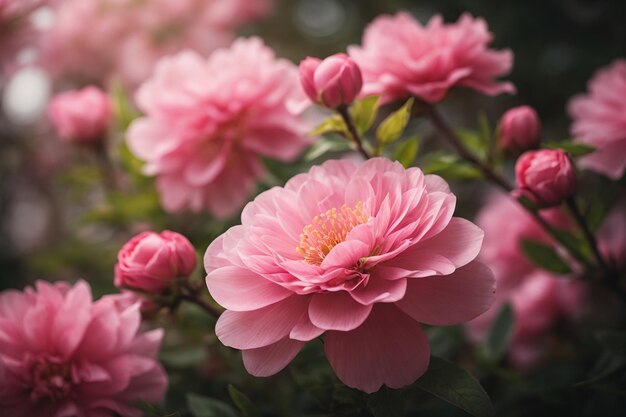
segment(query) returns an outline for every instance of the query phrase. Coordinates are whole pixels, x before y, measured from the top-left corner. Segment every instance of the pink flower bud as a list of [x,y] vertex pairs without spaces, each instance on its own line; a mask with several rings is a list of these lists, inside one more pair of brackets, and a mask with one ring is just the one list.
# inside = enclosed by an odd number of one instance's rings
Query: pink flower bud
[[510,150],[524,151],[538,147],[541,136],[541,124],[535,110],[529,106],[520,106],[508,110],[502,117],[499,124],[499,133],[498,138],[499,144],[503,149]]
[[110,98],[105,92],[94,86],[89,86],[79,90],[61,93],[52,98],[49,104],[48,113],[49,118],[59,137],[68,142],[87,144],[94,144],[99,142],[103,139],[108,127],[112,114],[112,106]]
[[516,163],[515,170],[518,187],[515,194],[525,196],[539,207],[550,207],[559,205],[567,198],[573,195],[575,188],[575,169],[566,153],[562,150],[543,149],[535,151],[529,151],[520,156]]
[[301,83],[305,92],[312,101],[329,108],[336,108],[342,105],[348,105],[353,102],[360,92],[363,85],[361,71],[357,64],[349,57],[343,53],[339,53],[331,56],[322,61],[317,58],[308,57],[300,63],[299,70]]
[[196,266],[196,256],[194,248],[185,237],[177,233],[169,231],[164,231],[160,234],[152,232],[144,232],[137,235],[127,242],[118,253],[118,262],[115,267],[115,286],[119,288],[131,288],[157,293],[161,292],[169,287],[179,277],[189,276]]

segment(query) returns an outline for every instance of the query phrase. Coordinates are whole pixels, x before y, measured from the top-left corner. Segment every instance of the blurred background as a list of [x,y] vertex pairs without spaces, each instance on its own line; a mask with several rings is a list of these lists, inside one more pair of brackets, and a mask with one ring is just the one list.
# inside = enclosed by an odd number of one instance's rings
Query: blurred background
[[[137,34],[108,28],[116,18],[115,12],[99,20],[77,3],[67,0],[51,2],[24,1],[35,5],[19,19],[29,21],[29,37],[9,60],[7,43],[0,43],[3,73],[0,82],[2,105],[0,118],[0,287],[16,287],[40,277],[60,279],[84,276],[103,284],[103,290],[110,290],[111,268],[117,248],[129,234],[128,224],[103,227],[85,220],[85,215],[97,216],[92,207],[105,204],[93,159],[85,152],[62,145],[52,135],[45,117],[45,108],[50,93],[94,82],[109,87],[121,77],[128,95],[151,69],[138,70],[134,59],[148,52],[135,46]],[[515,55],[514,69],[509,78],[518,88],[518,95],[490,99],[462,96],[457,117],[463,119],[464,100],[485,109],[493,124],[505,108],[520,104],[530,104],[538,110],[548,137],[564,140],[568,135],[568,119],[564,108],[569,98],[585,89],[585,84],[596,69],[626,55],[626,2],[617,0],[534,0],[524,1],[444,0],[396,1],[364,0],[276,0],[272,2],[255,0],[248,15],[227,22],[197,21],[198,39],[172,38],[160,55],[191,46],[206,51],[229,42],[234,34],[259,35],[282,56],[297,62],[308,55],[323,57],[345,49],[350,44],[359,43],[364,26],[379,14],[406,9],[424,23],[434,14],[441,13],[447,22],[455,21],[463,11],[485,18],[494,36],[494,48],[511,48]],[[176,12],[162,13],[156,0],[144,8],[160,14],[146,24],[160,34],[180,17]],[[107,61],[116,49],[129,51],[121,60],[126,68],[115,68]],[[14,19],[3,19],[0,35],[10,39]],[[72,62],[71,48],[88,55],[88,64]],[[82,33],[79,23],[93,18],[98,29]],[[161,216],[162,226],[175,227],[180,219]],[[215,16],[229,11],[211,10],[212,1],[198,3]],[[202,228],[192,239],[207,241]],[[114,43],[106,39],[107,30],[117,34]],[[87,37],[78,42],[72,35]],[[138,202],[148,208],[150,201]],[[122,19],[120,25],[132,25]]]

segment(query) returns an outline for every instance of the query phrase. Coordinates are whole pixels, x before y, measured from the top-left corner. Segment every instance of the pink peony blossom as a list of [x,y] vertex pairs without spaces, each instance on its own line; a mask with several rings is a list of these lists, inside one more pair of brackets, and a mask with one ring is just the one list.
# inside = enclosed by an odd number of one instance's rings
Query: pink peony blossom
[[50,101],[48,108],[48,116],[59,137],[65,141],[80,144],[97,144],[104,140],[108,127],[113,115],[113,108],[109,96],[99,88],[93,86],[89,86],[80,90],[64,92],[56,95]]
[[524,151],[538,147],[541,139],[541,123],[535,110],[529,106],[519,106],[506,111],[499,122],[498,131],[498,142],[501,148],[508,150]]
[[425,175],[417,168],[404,169],[399,163],[375,157],[359,165],[347,160],[329,161],[289,180],[284,188],[276,187],[261,194],[243,210],[241,225],[233,227],[210,245],[205,256],[208,288],[214,299],[226,309],[217,322],[216,334],[225,345],[243,350],[243,360],[247,371],[256,376],[272,375],[284,368],[307,342],[325,333],[324,348],[330,364],[339,378],[347,385],[368,392],[375,392],[384,384],[395,389],[411,384],[427,370],[430,352],[428,341],[419,323],[434,325],[452,325],[470,320],[488,309],[495,297],[494,276],[486,266],[474,260],[480,249],[483,232],[471,222],[452,216],[456,200],[445,181],[437,176]]
[[577,318],[583,310],[587,291],[584,283],[567,278],[557,277],[546,272],[537,270],[523,278],[516,286],[499,291],[497,300],[494,304],[486,313],[471,321],[468,325],[468,332],[471,339],[477,343],[484,340],[496,316],[507,302],[511,304],[514,317],[513,332],[507,350],[507,357],[515,368],[525,371],[532,371],[543,363],[546,358],[547,352],[546,347],[550,343],[555,327],[564,321],[571,321]]
[[[55,24],[41,39],[41,64],[56,78],[75,77],[92,82],[106,83],[113,80],[120,81],[128,88],[133,89],[150,76],[156,63],[162,57],[190,48],[202,54],[207,54],[232,42],[235,30],[241,25],[265,16],[270,10],[273,0],[153,0],[147,1],[125,0],[65,0],[54,5]],[[115,48],[103,48],[102,45],[115,45]]]
[[314,102],[330,108],[335,108],[348,105],[352,103],[361,91],[362,85],[362,77],[361,72],[357,64],[350,58],[344,54],[336,54],[323,60],[312,57],[308,57],[299,64],[300,79],[303,89],[310,99]]
[[552,207],[560,205],[565,199],[569,198],[574,194],[576,185],[576,175],[575,168],[567,154],[561,149],[543,149],[535,151],[528,151],[521,155],[516,162],[515,171],[518,188],[514,193],[518,196],[523,196],[527,198],[539,207]]
[[106,296],[93,303],[89,285],[83,280],[72,286],[66,283],[49,283],[39,280],[34,288],[28,287],[22,292],[10,290],[0,293],[0,368],[4,368],[4,377],[0,379],[0,409],[12,417],[52,417],[71,416],[100,417],[122,415],[126,417],[140,417],[143,413],[136,407],[140,401],[157,402],[161,400],[167,387],[167,376],[155,359],[163,334],[161,329],[139,333],[140,318],[139,305],[122,295]]
[[166,230],[159,234],[152,232],[143,232],[130,239],[121,249],[118,254],[118,262],[115,266],[115,287],[137,289],[149,292],[158,293],[170,287],[177,278],[190,276],[196,266],[196,256],[195,249],[185,237],[177,233]]
[[457,86],[469,88],[488,95],[494,95],[505,92],[514,93],[516,88],[510,83],[496,83],[494,79],[510,72],[514,55],[508,50],[498,51],[487,49],[492,37],[484,20],[474,18],[468,14],[463,14],[455,24],[444,24],[441,15],[434,16],[425,27],[407,13],[401,12],[393,16],[382,16],[377,18],[366,28],[363,38],[363,45],[349,47],[348,52],[360,66],[363,74],[364,82],[363,95],[383,95],[383,103],[411,96],[416,96],[425,101],[433,103],[442,100],[450,89]]
[[[503,293],[508,288],[518,285],[523,278],[539,268],[523,254],[521,244],[523,240],[531,240],[546,244],[554,244],[553,240],[532,217],[528,212],[509,196],[494,193],[477,215],[476,222],[485,232],[485,236],[480,256],[481,261],[485,262],[494,272],[498,285],[499,293]],[[571,227],[568,217],[558,208],[540,210],[540,215],[547,221],[556,227],[564,229]]]
[[310,141],[305,135],[306,126],[289,105],[306,99],[298,84],[297,67],[286,60],[276,59],[272,51],[257,38],[237,40],[230,49],[218,50],[207,61],[195,53],[189,51],[165,58],[160,62],[153,77],[140,88],[136,97],[139,106],[147,115],[131,124],[128,135],[129,148],[140,158],[147,162],[146,173],[158,176],[157,185],[164,208],[169,211],[178,211],[188,208],[195,211],[206,210],[221,218],[232,215],[241,207],[254,188],[256,180],[265,173],[259,157],[269,157],[284,161],[292,161]]
[[609,66],[598,71],[588,84],[588,94],[574,97],[570,102],[568,108],[570,114],[574,121],[571,127],[571,132],[574,137],[583,143],[595,147],[596,151],[581,158],[579,162],[581,166],[605,175],[613,179],[619,179],[624,173],[626,169],[626,59],[618,59]]

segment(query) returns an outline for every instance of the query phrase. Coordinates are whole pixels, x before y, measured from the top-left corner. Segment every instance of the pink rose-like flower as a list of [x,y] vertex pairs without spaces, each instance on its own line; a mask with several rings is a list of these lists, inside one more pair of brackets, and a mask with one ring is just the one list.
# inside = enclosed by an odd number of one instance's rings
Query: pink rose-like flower
[[260,157],[267,157],[290,162],[310,143],[305,134],[307,127],[296,113],[293,104],[306,100],[298,82],[297,68],[291,62],[275,58],[274,53],[257,38],[237,40],[229,49],[218,50],[207,60],[190,51],[165,58],[158,64],[155,74],[139,89],[136,100],[146,116],[133,122],[129,129],[128,140],[130,149],[140,158],[147,162],[145,169],[148,174],[157,175],[157,185],[164,208],[171,212],[189,208],[195,211],[207,210],[221,218],[234,214],[244,203],[254,188],[257,179],[264,174]]
[[225,345],[243,350],[243,360],[247,371],[256,376],[272,375],[284,368],[307,342],[325,334],[324,348],[332,369],[346,385],[372,393],[384,385],[394,388],[410,385],[427,370],[430,352],[428,341],[419,323],[434,325],[451,325],[468,321],[488,309],[494,299],[495,287],[491,270],[474,260],[480,249],[483,233],[476,225],[453,215],[456,200],[445,181],[437,176],[425,175],[417,168],[404,169],[401,164],[382,158],[373,158],[359,165],[347,160],[329,161],[289,180],[284,188],[276,187],[261,194],[243,210],[241,225],[233,227],[209,246],[205,256],[208,289],[216,301],[227,309],[217,321],[216,334]]
[[65,141],[83,144],[92,144],[101,142],[104,138],[111,120],[113,110],[111,100],[105,92],[94,86],[89,86],[80,90],[61,93],[53,97],[49,103],[48,116],[59,137]]
[[498,139],[499,145],[504,149],[510,150],[523,151],[538,147],[541,137],[541,124],[535,110],[531,107],[526,105],[509,109],[501,118],[498,129],[499,134]]
[[329,108],[336,108],[342,105],[348,105],[352,103],[360,92],[363,84],[361,72],[358,66],[351,58],[344,54],[339,53],[322,60],[312,57],[308,57],[300,63],[299,70],[301,83],[305,92],[312,101]]
[[626,169],[626,59],[619,59],[607,67],[598,71],[588,84],[588,94],[574,97],[570,102],[568,108],[570,116],[574,119],[571,129],[572,135],[581,142],[595,148],[593,153],[581,157],[580,162],[581,166],[605,175],[613,179],[619,179],[624,173]]
[[510,83],[497,83],[494,79],[509,73],[512,67],[513,55],[509,50],[497,51],[487,48],[493,38],[484,20],[474,18],[468,14],[463,14],[455,24],[444,24],[441,15],[434,16],[425,27],[407,13],[401,12],[393,16],[382,16],[377,18],[366,28],[361,46],[354,46],[347,48],[349,53],[359,65],[363,74],[364,84],[362,95],[382,95],[382,101],[387,102],[411,96],[416,96],[425,101],[432,103],[441,101],[452,87],[466,87],[488,95],[494,95],[505,92],[514,93],[516,88]]
[[139,332],[140,320],[139,303],[130,303],[128,298],[122,295],[106,296],[93,303],[89,285],[83,280],[72,286],[66,283],[49,283],[39,280],[34,288],[28,287],[22,292],[10,290],[0,293],[0,334],[4,335],[0,340],[0,367],[5,373],[0,379],[0,405],[4,414],[14,417],[57,417],[61,416],[112,417],[119,415],[130,417],[139,417],[144,414],[136,406],[143,401],[155,403],[161,400],[167,387],[167,376],[156,360],[163,333],[161,329],[145,332]]
[[133,237],[122,247],[118,254],[118,262],[115,266],[115,285],[119,288],[132,288],[157,293],[169,288],[176,279],[190,275],[196,267],[196,254],[193,246],[185,237],[177,233],[169,231],[163,231],[162,233],[144,232]]
[[576,184],[575,169],[569,157],[563,150],[557,149],[553,150],[547,149],[528,151],[519,157],[515,166],[515,170],[518,187],[516,194],[524,196],[540,207],[552,207],[560,204],[574,194]]

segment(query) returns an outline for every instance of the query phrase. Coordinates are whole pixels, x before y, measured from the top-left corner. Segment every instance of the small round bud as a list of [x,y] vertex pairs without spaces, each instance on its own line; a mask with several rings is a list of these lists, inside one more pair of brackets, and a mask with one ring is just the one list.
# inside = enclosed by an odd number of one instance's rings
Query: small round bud
[[177,233],[169,231],[165,231],[161,233],[143,232],[129,240],[121,249],[118,254],[118,262],[115,267],[115,287],[137,289],[154,293],[159,293],[170,287],[177,278],[189,276],[196,266],[196,254],[193,246],[185,237]]
[[535,151],[529,151],[520,156],[516,163],[515,170],[518,187],[516,194],[527,198],[536,205],[543,208],[556,206],[560,204],[566,199],[572,196],[575,190],[575,169],[568,155],[562,150],[543,149]]
[[531,106],[520,106],[511,109],[504,113],[499,123],[498,132],[498,142],[500,147],[505,150],[522,151],[538,147],[541,139],[541,124],[536,112]]
[[344,54],[340,53],[331,56],[323,60],[316,58],[308,57],[300,63],[299,70],[301,83],[305,92],[312,101],[329,108],[336,108],[342,105],[349,105],[356,99],[362,88],[363,84],[361,71],[356,62]]

